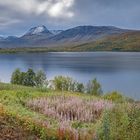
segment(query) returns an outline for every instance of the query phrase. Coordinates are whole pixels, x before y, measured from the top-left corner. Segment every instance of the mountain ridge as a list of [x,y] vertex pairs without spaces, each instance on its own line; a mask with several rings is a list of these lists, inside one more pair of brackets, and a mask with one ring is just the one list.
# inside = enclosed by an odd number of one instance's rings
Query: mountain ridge
[[11,36],[0,40],[0,48],[15,48],[39,47],[47,47],[49,48],[54,46],[56,47],[61,45],[74,44],[81,44],[104,39],[104,38],[108,38],[108,37],[120,35],[124,33],[134,32],[135,30],[124,29],[118,28],[114,26],[93,26],[89,25],[79,26],[65,30],[50,30],[45,27],[47,26],[42,25],[41,26],[37,26],[30,29],[25,34],[20,37]]

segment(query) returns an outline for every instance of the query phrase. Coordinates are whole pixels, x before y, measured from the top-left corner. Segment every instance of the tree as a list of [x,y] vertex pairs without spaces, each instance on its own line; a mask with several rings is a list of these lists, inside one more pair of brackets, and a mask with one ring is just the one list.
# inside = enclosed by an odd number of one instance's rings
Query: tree
[[89,82],[87,86],[87,93],[98,96],[102,94],[102,89],[100,83],[99,84],[96,78],[94,80],[90,81]]
[[35,86],[35,79],[36,75],[34,71],[32,69],[28,69],[28,70],[25,75],[23,81],[23,85],[28,86]]
[[53,87],[54,85],[55,90],[63,90],[64,78],[63,76],[57,76],[53,78],[55,79],[51,82],[53,82]]
[[14,84],[20,85],[21,77],[21,72],[19,68],[17,68],[12,74],[11,79],[11,83]]
[[21,72],[20,69],[16,69],[13,73],[11,79],[11,83],[14,84],[29,86],[36,86],[40,87],[41,86],[46,85],[46,77],[45,73],[41,70],[36,73],[31,69],[27,69],[29,70],[26,72]]
[[73,82],[73,79],[70,77],[63,77],[63,83],[62,81],[63,85],[62,83],[62,89],[66,91],[71,91],[71,87]]
[[77,81],[76,86],[76,92],[79,92],[83,93],[84,91],[84,87],[83,83],[78,83]]
[[84,85],[81,83],[75,81],[70,77],[61,76],[57,76],[53,79],[55,80],[52,80],[52,83],[55,90],[67,91],[78,92],[84,92]]
[[73,79],[69,77],[61,76],[56,76],[52,82],[53,82],[53,86],[55,90],[69,91],[73,90],[72,89],[73,83]]
[[20,77],[20,82],[19,80],[20,85],[25,85],[25,82],[26,72],[21,72]]
[[42,87],[46,82],[46,78],[47,80],[45,72],[41,70],[40,70],[36,73],[35,82],[35,83],[37,87]]

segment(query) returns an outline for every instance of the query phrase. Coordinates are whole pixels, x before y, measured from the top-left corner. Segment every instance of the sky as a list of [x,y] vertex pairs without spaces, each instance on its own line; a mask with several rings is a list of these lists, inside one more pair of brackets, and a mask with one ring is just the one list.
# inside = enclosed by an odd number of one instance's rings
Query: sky
[[11,35],[15,35],[19,36],[23,34],[32,27],[41,25],[45,25],[48,29],[66,29],[77,26],[81,25],[106,26],[116,26],[121,28],[138,29],[140,30],[140,0],[0,0],[0,35],[6,36]]

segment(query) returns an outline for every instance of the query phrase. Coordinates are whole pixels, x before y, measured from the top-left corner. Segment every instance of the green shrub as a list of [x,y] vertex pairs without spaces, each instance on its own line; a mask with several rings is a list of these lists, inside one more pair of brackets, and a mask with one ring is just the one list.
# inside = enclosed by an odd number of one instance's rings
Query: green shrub
[[84,92],[84,85],[81,83],[75,81],[70,77],[61,76],[57,76],[53,78],[55,79],[52,80],[52,85],[53,83],[52,87],[53,86],[55,90],[65,91],[80,92]]
[[89,82],[87,85],[87,93],[88,93],[92,95],[98,96],[102,94],[103,93],[102,90],[101,85],[97,80],[96,78],[90,81]]
[[98,132],[98,136],[100,140],[139,140],[140,138],[140,107],[136,106],[138,105],[130,104],[119,104],[121,105],[116,105],[112,110],[108,111],[105,113],[102,121],[102,125]]
[[21,73],[20,69],[16,69],[12,74],[11,81],[12,84],[15,84],[20,85],[21,84],[20,80],[21,82]]
[[109,100],[117,102],[121,102],[125,100],[125,97],[123,96],[119,93],[115,91],[112,92],[104,95],[103,98]]

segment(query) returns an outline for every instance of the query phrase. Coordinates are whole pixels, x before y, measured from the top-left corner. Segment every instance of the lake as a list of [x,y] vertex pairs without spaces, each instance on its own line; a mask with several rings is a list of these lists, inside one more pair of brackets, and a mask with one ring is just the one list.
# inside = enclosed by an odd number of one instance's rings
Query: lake
[[71,76],[72,77],[76,80],[85,83],[94,78],[98,78],[96,79],[101,83],[103,91],[107,92],[115,90],[120,92],[128,96],[132,97],[136,99],[140,99],[140,53],[130,52],[132,53],[124,52],[75,52],[77,53],[69,52],[59,52],[55,53],[30,53],[8,54],[0,54],[0,80],[3,82],[9,82],[12,73],[16,68],[20,68],[22,71],[29,69],[27,68],[32,68],[35,70],[43,69],[46,72],[48,79],[52,79],[54,76],[59,75]]

